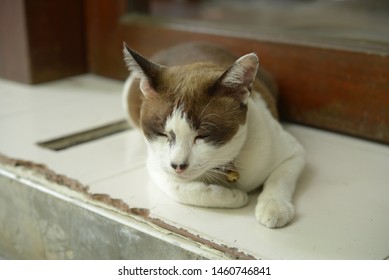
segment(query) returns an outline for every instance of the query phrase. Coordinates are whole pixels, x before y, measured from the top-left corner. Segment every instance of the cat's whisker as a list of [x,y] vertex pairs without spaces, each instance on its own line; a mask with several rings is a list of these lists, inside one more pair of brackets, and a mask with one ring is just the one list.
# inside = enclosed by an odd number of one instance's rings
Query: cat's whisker
[[232,110],[232,111],[240,109],[240,105],[239,105],[231,109],[228,110]]
[[231,169],[228,164],[223,163],[219,162],[212,162],[214,163],[209,163],[201,165],[202,167],[202,168],[210,170],[211,169],[220,169],[218,170],[225,169]]
[[214,170],[211,170],[209,171],[205,174],[206,178],[205,177],[206,181],[208,181],[214,183],[219,183],[217,184],[223,185],[225,182],[222,177],[218,176],[216,176],[220,174],[216,174],[212,171]]
[[215,99],[211,99],[209,103],[208,101],[208,103],[203,109],[199,116],[199,119],[202,119],[202,116],[205,111]]
[[216,128],[217,128],[217,125],[213,123],[209,122],[202,122],[201,127],[212,126]]
[[222,118],[223,117],[218,114],[212,113],[211,113],[207,115],[200,120],[205,121],[207,118],[215,116],[214,117]]

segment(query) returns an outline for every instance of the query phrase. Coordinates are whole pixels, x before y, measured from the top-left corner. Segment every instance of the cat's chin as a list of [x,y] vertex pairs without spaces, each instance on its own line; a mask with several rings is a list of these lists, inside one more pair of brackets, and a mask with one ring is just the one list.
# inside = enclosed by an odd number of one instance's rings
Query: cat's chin
[[169,174],[177,180],[180,181],[185,182],[194,181],[200,179],[206,171],[203,172],[199,171],[185,170],[185,171],[181,173],[171,172],[170,170]]
[[171,173],[174,177],[175,178],[180,181],[186,182],[193,181],[202,176],[197,175],[195,174],[193,174],[190,172],[184,172],[179,174],[177,173]]
[[213,170],[215,169],[210,169],[212,170],[198,170],[194,171],[188,170],[181,173],[169,172],[173,178],[178,181],[185,183],[193,181],[200,181],[205,182],[212,183],[216,181],[219,182],[223,181],[223,178],[220,177],[222,176],[219,172],[215,173]]

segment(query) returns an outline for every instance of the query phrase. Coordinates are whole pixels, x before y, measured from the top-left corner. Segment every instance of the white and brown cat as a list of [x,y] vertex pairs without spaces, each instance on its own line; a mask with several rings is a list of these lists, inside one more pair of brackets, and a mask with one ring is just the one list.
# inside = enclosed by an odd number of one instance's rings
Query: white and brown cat
[[255,214],[258,221],[270,228],[281,227],[290,222],[295,214],[292,199],[296,182],[305,164],[303,147],[278,123],[275,96],[275,87],[271,78],[259,65],[257,54],[251,53],[238,58],[219,46],[203,43],[191,43],[170,48],[160,52],[150,60],[124,45],[124,57],[131,74],[125,84],[123,93],[125,109],[130,123],[142,131],[148,148],[148,170],[155,183],[173,199],[184,204],[206,207],[233,208],[243,207],[249,202],[247,193],[263,185],[263,189],[257,200]]

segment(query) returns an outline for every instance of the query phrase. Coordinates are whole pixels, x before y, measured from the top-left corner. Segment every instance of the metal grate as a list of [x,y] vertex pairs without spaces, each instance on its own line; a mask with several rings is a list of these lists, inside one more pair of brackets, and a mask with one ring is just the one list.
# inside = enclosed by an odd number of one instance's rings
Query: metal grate
[[59,151],[73,147],[84,143],[89,142],[109,136],[118,133],[131,129],[130,128],[127,121],[122,120],[117,122],[109,124],[99,127],[72,134],[54,139],[37,143],[38,146],[55,151]]

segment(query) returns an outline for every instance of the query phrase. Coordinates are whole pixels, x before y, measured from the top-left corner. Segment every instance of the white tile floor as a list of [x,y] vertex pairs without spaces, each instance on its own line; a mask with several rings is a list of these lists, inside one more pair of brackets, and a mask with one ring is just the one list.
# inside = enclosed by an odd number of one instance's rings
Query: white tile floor
[[142,138],[137,131],[128,131],[57,152],[38,147],[36,143],[114,122],[124,118],[121,105],[121,83],[92,75],[87,75],[31,87],[0,79],[0,152],[8,156],[47,164],[52,169],[89,185],[92,192],[109,194],[115,198],[121,198],[132,207],[149,208],[153,216],[220,244],[233,247],[259,258],[272,259],[385,259],[389,254],[389,147],[374,143],[295,125],[287,124],[286,128],[300,140],[307,150],[308,165],[300,180],[295,197],[296,218],[290,225],[282,229],[270,230],[258,224],[253,215],[256,196],[252,194],[250,206],[235,210],[220,210],[199,208],[180,205],[171,200],[150,182],[145,167],[145,148]]

